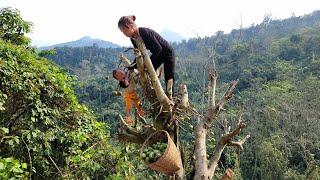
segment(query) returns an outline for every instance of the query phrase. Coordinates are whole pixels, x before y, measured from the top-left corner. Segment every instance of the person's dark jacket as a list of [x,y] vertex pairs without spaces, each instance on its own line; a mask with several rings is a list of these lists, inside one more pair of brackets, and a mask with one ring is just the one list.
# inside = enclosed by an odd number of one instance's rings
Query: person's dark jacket
[[[162,61],[161,57],[167,56],[169,55],[170,57],[173,53],[172,47],[169,44],[165,39],[161,37],[158,33],[151,29],[143,27],[139,27],[139,33],[146,47],[152,54],[150,58],[153,63],[156,62]],[[134,47],[137,48],[136,44],[134,39],[131,38],[131,41]]]

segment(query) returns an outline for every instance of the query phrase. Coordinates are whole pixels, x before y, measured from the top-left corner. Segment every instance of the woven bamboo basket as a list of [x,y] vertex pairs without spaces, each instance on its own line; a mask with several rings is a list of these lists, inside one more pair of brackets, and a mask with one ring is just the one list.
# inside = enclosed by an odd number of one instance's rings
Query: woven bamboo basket
[[148,167],[152,169],[169,175],[179,170],[182,163],[181,162],[181,158],[180,153],[167,131],[161,130],[163,131],[158,131],[150,135],[143,144],[142,148],[140,150],[140,156],[145,148],[161,140],[167,143],[167,146],[165,151],[161,157],[155,162],[149,164],[149,163],[145,162],[145,163]]

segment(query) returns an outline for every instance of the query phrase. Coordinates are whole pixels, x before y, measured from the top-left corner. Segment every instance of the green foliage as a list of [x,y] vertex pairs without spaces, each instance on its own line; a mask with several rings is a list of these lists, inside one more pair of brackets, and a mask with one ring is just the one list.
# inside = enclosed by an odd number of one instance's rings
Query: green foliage
[[[315,111],[318,107],[319,98],[310,98],[310,95],[319,93],[319,79],[312,76],[301,80],[295,75],[302,71],[293,71],[290,75],[281,77],[293,80],[280,81],[276,81],[267,84],[261,89],[253,89],[242,94],[245,96],[250,96],[255,102],[248,100],[243,101],[245,107],[251,107],[250,111],[246,112],[246,119],[251,118],[250,122],[251,126],[247,128],[252,134],[253,140],[245,146],[247,150],[242,156],[244,160],[241,164],[248,168],[248,172],[243,174],[247,177],[262,177],[257,166],[262,170],[262,156],[254,151],[263,144],[263,139],[271,136],[275,134],[278,140],[271,141],[273,147],[281,151],[282,156],[286,159],[287,165],[283,165],[281,169],[288,169],[284,172],[279,173],[292,178],[296,173],[296,177],[301,176],[303,177],[309,167],[314,163],[319,164],[319,156],[317,155],[319,147],[319,141],[316,137],[320,135],[316,129],[320,128],[318,122],[319,112]],[[253,167],[245,163],[257,164]],[[290,76],[296,78],[287,78]],[[241,98],[243,100],[248,98]]]
[[[46,59],[38,57],[37,55],[21,46],[16,45],[0,40],[0,100],[1,104],[0,117],[1,146],[0,153],[2,157],[11,157],[15,159],[11,164],[5,165],[5,168],[9,168],[14,167],[14,172],[20,173],[23,178],[27,173],[33,178],[37,178],[44,177],[49,178],[56,177],[72,179],[99,178],[111,176],[116,171],[114,166],[122,161],[117,162],[116,150],[109,143],[109,136],[106,130],[106,125],[95,120],[95,118],[87,108],[79,103],[72,88],[74,77],[66,74],[62,70]],[[10,174],[11,172],[3,175],[10,177],[19,176],[19,174]],[[27,166],[23,163],[19,166],[19,162],[26,162]]]
[[43,57],[56,54],[56,52],[53,48],[52,50],[44,50],[38,53],[39,56],[42,57]]
[[[118,161],[115,167],[115,173],[107,178],[115,180],[122,179],[137,179],[139,178],[135,178],[138,176],[137,169],[138,164],[142,164],[140,162],[136,162],[134,161],[138,155],[137,152],[138,147],[130,144],[130,145],[121,146],[119,150],[116,152],[116,156]],[[119,147],[119,144],[117,144],[117,147]]]
[[27,163],[22,163],[18,160],[12,157],[4,158],[3,159],[0,155],[0,178],[3,179],[8,179],[12,180],[19,179],[26,179],[30,178],[28,177],[29,173],[27,171]]
[[[28,179],[29,172],[28,174],[27,169],[27,163],[20,163],[20,161],[19,160],[14,158],[15,157],[10,157],[4,158],[0,156],[0,178],[3,179]],[[8,136],[9,132],[9,129],[4,127],[0,127],[0,144],[3,144],[8,145],[14,147],[15,145],[19,145],[20,141],[18,136]]]
[[284,174],[286,171],[287,164],[286,159],[283,153],[278,149],[274,147],[272,143],[268,142],[263,142],[261,145],[260,155],[261,161],[260,170],[261,168],[261,177],[264,177],[262,178],[268,180],[279,179],[284,179]]
[[31,32],[32,24],[31,22],[28,22],[22,19],[21,15],[19,10],[10,8],[1,8],[0,11],[0,38],[3,40],[19,45],[28,45],[30,41],[30,39],[23,35],[27,33]]

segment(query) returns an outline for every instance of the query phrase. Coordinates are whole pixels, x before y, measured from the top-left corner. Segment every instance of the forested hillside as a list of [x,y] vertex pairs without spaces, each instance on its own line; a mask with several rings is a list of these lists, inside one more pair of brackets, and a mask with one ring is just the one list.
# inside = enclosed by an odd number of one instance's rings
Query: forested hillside
[[[177,56],[176,79],[176,92],[180,83],[185,83],[188,87],[190,100],[193,106],[201,109],[203,105],[207,102],[206,98],[207,90],[203,80],[208,76],[206,68],[210,54],[214,49],[216,66],[218,73],[218,83],[223,85],[231,80],[238,79],[239,83],[235,97],[232,102],[233,107],[224,113],[226,118],[236,119],[236,114],[242,112],[244,118],[250,126],[245,130],[250,132],[252,137],[239,157],[238,152],[231,152],[232,156],[225,154],[221,163],[226,167],[238,168],[236,177],[240,179],[303,179],[312,177],[319,178],[320,146],[319,136],[320,132],[319,94],[320,84],[320,10],[308,15],[281,20],[274,20],[268,14],[262,23],[247,28],[234,30],[227,34],[221,31],[217,32],[211,37],[191,39],[177,44],[173,44]],[[111,96],[111,91],[118,88],[110,73],[118,64],[117,55],[125,49],[104,49],[92,47],[85,48],[56,48],[57,54],[48,57],[78,77],[80,85],[75,86],[79,99],[90,106],[102,121],[108,122],[114,132],[117,122],[116,116],[118,112],[123,113],[123,104],[121,98]],[[184,132],[186,138],[192,138],[191,134]],[[124,54],[132,58],[132,51]]]
[[23,20],[18,10],[3,7],[0,11],[0,179],[89,179],[116,178],[121,179],[131,174],[124,175],[126,170],[123,166],[128,167],[129,163],[124,160],[120,149],[115,145],[111,146],[108,124],[97,121],[93,114],[86,106],[79,103],[72,87],[75,79],[49,60],[39,56],[29,44],[30,40],[24,34],[30,32],[32,24]]
[[[119,53],[122,52],[132,60],[134,56],[131,50],[124,52],[126,48],[100,48],[96,46],[80,47],[59,47],[54,51],[40,52],[30,46],[30,40],[24,35],[31,30],[32,24],[23,20],[18,10],[3,8],[0,12],[0,179],[131,179],[164,179],[165,177],[148,169],[139,158],[138,146],[119,143],[113,136],[119,127],[118,113],[124,114],[124,106],[122,98],[113,96],[112,91],[117,90],[118,86],[111,73],[118,65]],[[308,15],[281,20],[274,20],[268,14],[262,23],[247,28],[234,30],[227,34],[220,31],[209,37],[192,39],[173,44],[177,56],[175,90],[177,95],[179,83],[187,84],[191,106],[202,112],[208,103],[208,66],[210,57],[214,56],[218,77],[217,97],[221,95],[231,80],[239,80],[234,96],[217,120],[216,132],[221,131],[223,120],[228,119],[231,125],[235,125],[240,117],[248,124],[243,134],[252,134],[241,152],[236,149],[228,148],[222,154],[215,178],[219,177],[228,168],[234,169],[234,179],[320,179],[320,104],[320,22],[320,10]],[[195,116],[181,125],[182,148],[184,152],[183,157],[187,178],[192,175],[191,168],[194,134],[191,133],[196,121]],[[211,131],[208,140],[208,156],[212,155],[217,144],[217,135]]]

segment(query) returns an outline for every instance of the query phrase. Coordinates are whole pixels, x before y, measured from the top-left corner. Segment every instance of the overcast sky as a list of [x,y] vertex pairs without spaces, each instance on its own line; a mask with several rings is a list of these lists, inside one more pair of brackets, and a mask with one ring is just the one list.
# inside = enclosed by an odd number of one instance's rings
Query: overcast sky
[[308,14],[316,10],[320,10],[320,0],[156,0],[51,0],[0,0],[0,7],[11,7],[19,9],[24,19],[34,23],[33,33],[28,36],[33,40],[33,44],[39,46],[49,45],[76,40],[86,35],[93,38],[97,38],[113,42],[122,45],[130,45],[130,40],[123,35],[118,29],[117,24],[120,17],[124,15],[135,15],[137,19],[136,24],[142,27],[148,27],[160,32],[165,29],[171,30],[180,34],[185,38],[201,36],[201,37],[214,35],[216,31],[222,30],[226,33],[233,29],[239,28],[242,22],[243,27],[261,23],[265,14],[271,14],[273,19],[282,19],[291,17],[293,13],[297,16]]

